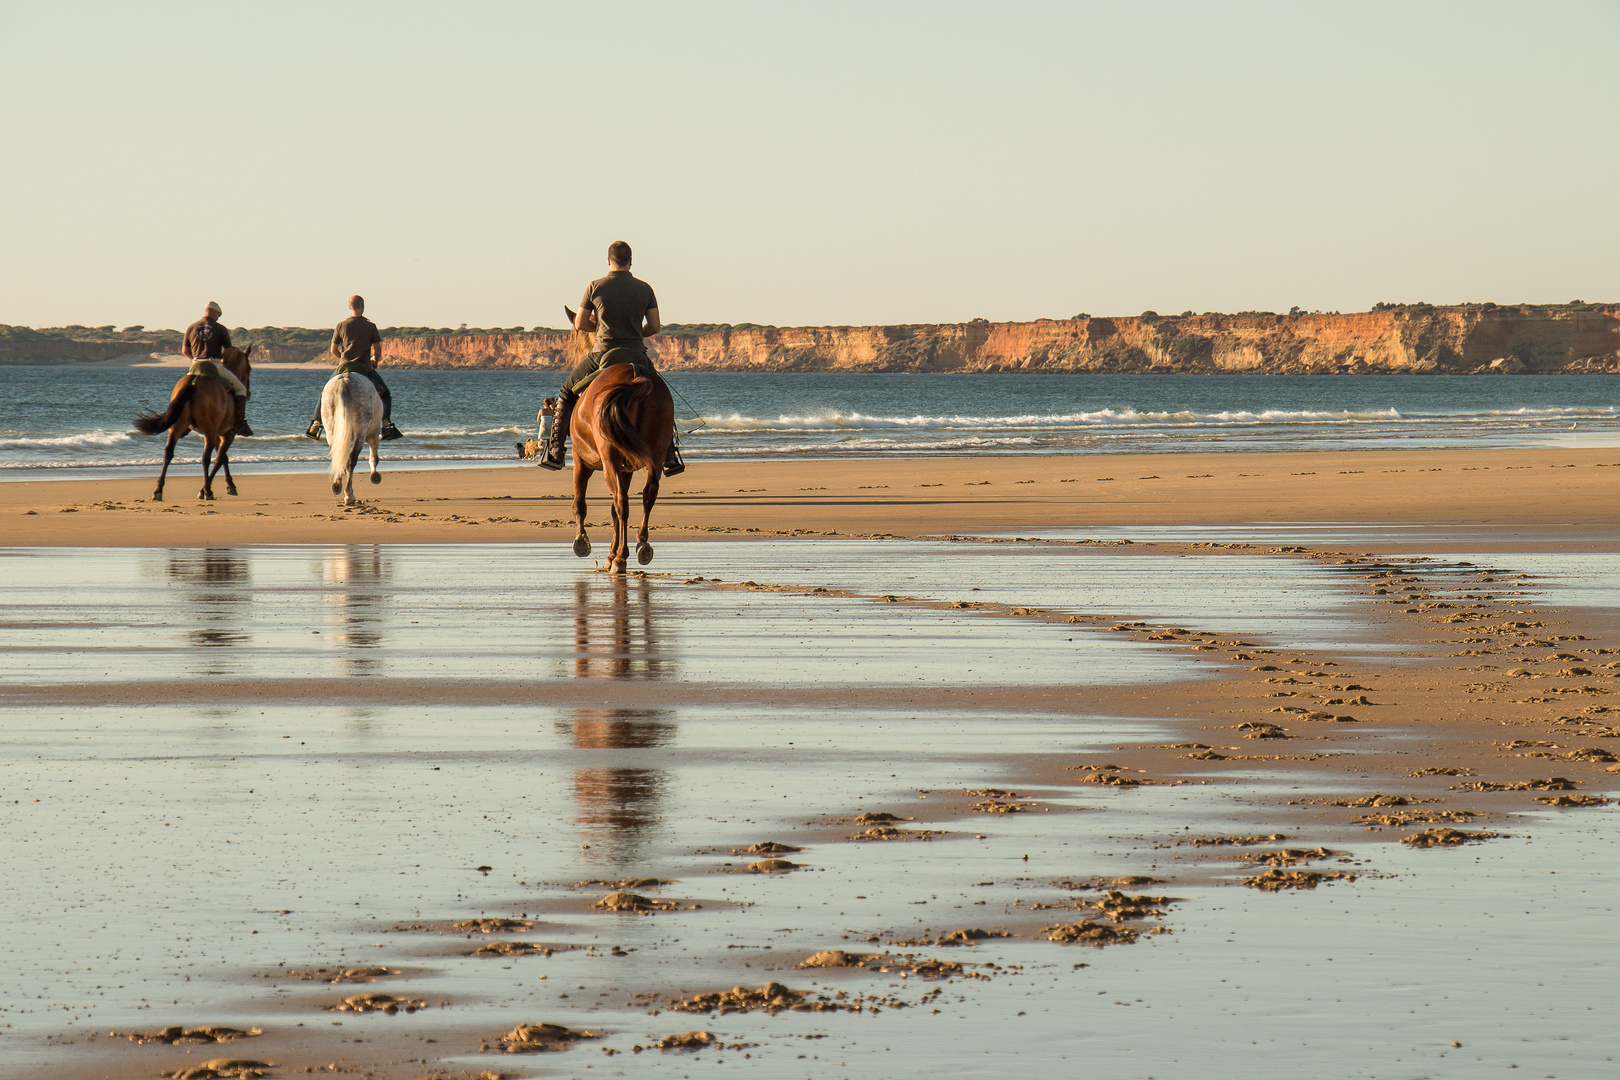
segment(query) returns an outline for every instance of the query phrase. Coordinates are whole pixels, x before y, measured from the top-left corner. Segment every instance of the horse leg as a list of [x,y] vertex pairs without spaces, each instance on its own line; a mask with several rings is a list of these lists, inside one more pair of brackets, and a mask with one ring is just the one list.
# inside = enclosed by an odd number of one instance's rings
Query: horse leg
[[592,545],[585,531],[586,509],[586,491],[592,470],[581,463],[576,443],[574,481],[575,491],[573,505],[573,511],[576,524],[576,536],[573,542],[573,550],[576,556],[583,558],[591,555]]
[[654,557],[654,550],[648,541],[650,514],[658,495],[661,476],[661,463],[656,462],[647,471],[647,477],[642,494],[643,514],[638,534],[637,551],[638,564],[648,565]]
[[617,468],[605,468],[604,472],[610,487],[613,533],[612,543],[602,569],[615,574],[625,573],[628,551],[628,506],[629,486],[633,474]]
[[214,498],[211,485],[212,481],[211,460],[214,448],[215,437],[205,435],[202,461],[203,485],[199,492],[199,500],[212,501]]
[[164,450],[163,463],[153,497],[153,501],[163,501],[163,493],[167,471],[174,456],[176,443],[183,433],[181,428],[178,425],[171,427]]
[[371,484],[380,484],[382,478],[378,470],[379,462],[379,453],[378,449],[379,435],[375,430],[369,437],[370,479]]
[[218,462],[223,471],[226,481],[226,488],[228,495],[237,496],[238,492],[230,471],[228,456],[228,451],[234,440],[234,433],[227,433],[223,438],[218,458]]
[[357,501],[354,495],[353,486],[354,473],[362,447],[362,441],[357,437],[350,448],[347,465],[344,475],[344,505],[354,505]]

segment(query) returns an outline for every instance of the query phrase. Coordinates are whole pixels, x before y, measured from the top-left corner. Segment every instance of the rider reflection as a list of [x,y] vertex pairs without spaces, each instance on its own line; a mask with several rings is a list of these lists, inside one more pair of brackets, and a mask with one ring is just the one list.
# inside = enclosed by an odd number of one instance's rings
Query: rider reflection
[[648,578],[619,575],[596,575],[576,581],[574,616],[574,677],[585,678],[661,679],[675,676],[675,661],[664,649],[662,630],[667,624],[658,607],[656,584]]
[[322,579],[328,590],[323,598],[327,608],[327,643],[342,649],[340,664],[351,675],[373,675],[382,673],[383,661],[379,651],[383,641],[382,629],[386,614],[387,582],[391,575],[391,568],[379,545],[353,545],[336,549],[326,557],[322,570]]
[[[230,549],[205,549],[201,551],[174,551],[169,553],[167,575],[171,580],[192,587],[185,606],[195,613],[202,625],[186,632],[186,638],[192,646],[215,649],[245,645],[252,639],[244,627],[248,617],[247,606],[252,598],[250,569],[246,559]],[[198,673],[202,675],[225,675],[235,671],[238,665],[224,656],[214,655],[206,658]]]
[[[588,855],[595,860],[625,866],[637,861],[645,834],[660,821],[659,805],[667,782],[667,772],[654,767],[578,767],[574,773],[574,792],[578,810],[576,822],[590,848]],[[560,725],[578,749],[635,750],[664,746],[672,740],[676,729],[673,710],[645,709],[578,708]]]

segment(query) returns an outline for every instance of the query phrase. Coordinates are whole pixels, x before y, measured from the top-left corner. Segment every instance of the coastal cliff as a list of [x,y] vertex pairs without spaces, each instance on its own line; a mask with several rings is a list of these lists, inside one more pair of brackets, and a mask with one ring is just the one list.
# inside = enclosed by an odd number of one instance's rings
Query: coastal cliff
[[[1409,308],[1350,314],[1270,314],[1098,317],[1028,322],[852,327],[749,327],[696,334],[670,333],[653,338],[660,367],[670,371],[1007,372],[1120,372],[1302,374],[1394,372],[1620,372],[1620,304],[1524,308],[1493,307]],[[393,367],[564,367],[565,332],[395,338],[384,343],[384,362]]]
[[[1349,374],[1384,372],[1483,373],[1620,372],[1620,305],[1574,303],[1567,305],[1380,306],[1382,310],[1350,314],[1190,313],[1179,316],[1079,317],[1067,320],[852,327],[727,327],[705,332],[675,326],[652,340],[660,367],[673,371],[979,372]],[[561,331],[479,333],[387,331],[383,349],[384,365],[394,368],[563,368],[568,334]],[[127,340],[45,338],[33,331],[28,339],[0,340],[0,363],[65,363],[113,359],[140,348]],[[241,345],[259,340],[254,354],[260,361],[330,363],[298,335],[324,338],[325,331],[278,332],[234,330]]]

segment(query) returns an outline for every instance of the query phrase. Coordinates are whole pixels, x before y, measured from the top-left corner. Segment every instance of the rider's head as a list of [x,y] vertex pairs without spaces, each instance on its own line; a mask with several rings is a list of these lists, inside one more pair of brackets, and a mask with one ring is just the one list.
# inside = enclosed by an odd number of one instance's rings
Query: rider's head
[[358,315],[364,312],[365,306],[365,302],[362,296],[357,294],[350,297],[348,304],[350,311],[354,314]]
[[217,320],[222,313],[220,305],[215,301],[210,300],[207,304],[205,310],[205,317]]
[[630,268],[632,261],[632,253],[630,245],[623,241],[615,241],[608,247],[608,262],[614,269],[625,270]]

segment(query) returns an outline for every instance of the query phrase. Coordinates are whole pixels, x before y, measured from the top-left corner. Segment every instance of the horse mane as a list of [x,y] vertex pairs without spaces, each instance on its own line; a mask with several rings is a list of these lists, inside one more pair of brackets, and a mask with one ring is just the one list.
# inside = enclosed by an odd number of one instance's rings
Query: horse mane
[[594,340],[594,332],[582,331],[576,328],[571,333],[565,351],[565,359],[570,366],[576,364],[592,351]]

